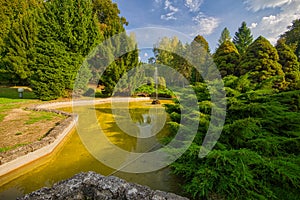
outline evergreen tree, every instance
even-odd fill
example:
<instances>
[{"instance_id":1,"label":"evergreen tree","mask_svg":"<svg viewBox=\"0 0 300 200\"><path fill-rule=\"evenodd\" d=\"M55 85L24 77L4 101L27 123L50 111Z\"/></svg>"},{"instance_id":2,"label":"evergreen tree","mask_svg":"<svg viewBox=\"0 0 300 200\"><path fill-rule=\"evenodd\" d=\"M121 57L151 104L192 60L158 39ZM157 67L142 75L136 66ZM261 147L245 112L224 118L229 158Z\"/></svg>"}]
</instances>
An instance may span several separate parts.
<instances>
[{"instance_id":1,"label":"evergreen tree","mask_svg":"<svg viewBox=\"0 0 300 200\"><path fill-rule=\"evenodd\" d=\"M240 57L239 53L237 49L234 44L230 41L224 41L218 48L213 56L214 61L221 74L222 78L223 77L230 75L237 75L238 73L237 65L238 66L239 65Z\"/></svg>"},{"instance_id":2,"label":"evergreen tree","mask_svg":"<svg viewBox=\"0 0 300 200\"><path fill-rule=\"evenodd\" d=\"M44 100L55 99L65 94L66 89L70 90L73 89L74 82L80 66L82 65L83 59L91 50L96 45L100 38L95 22L92 11L92 5L90 1L82 0L75 1L73 0L54 0L45 2L45 12L41 13L39 17L39 28L38 39L36 43L36 62L34 68L34 73L32 77L31 82L33 88L38 97Z\"/></svg>"},{"instance_id":3,"label":"evergreen tree","mask_svg":"<svg viewBox=\"0 0 300 200\"><path fill-rule=\"evenodd\" d=\"M278 40L276 47L279 57L279 62L282 66L283 71L285 74L285 78L289 88L292 89L296 89L297 87L298 82L300 79L300 70L299 72L300 65L298 61L297 57L294 53L292 49L287 45L285 43L283 39L279 39L281 40Z\"/></svg>"},{"instance_id":4,"label":"evergreen tree","mask_svg":"<svg viewBox=\"0 0 300 200\"><path fill-rule=\"evenodd\" d=\"M30 76L32 74L31 70L31 66L34 62L34 58L33 54L35 50L34 45L37 37L37 33L38 27L36 23L37 13L41 12L42 1L38 0L27 0L29 1L14 0L8 1L4 0L0 0L1 13L0 14L1 18L0 25L1 28L0 33L0 81L3 81L7 84L17 84L28 85Z\"/></svg>"},{"instance_id":5,"label":"evergreen tree","mask_svg":"<svg viewBox=\"0 0 300 200\"><path fill-rule=\"evenodd\" d=\"M276 48L272 46L268 40L261 36L260 36L250 45L245 54L242 58L240 65L240 75L243 75L247 73L251 73L250 74L251 81L255 83L259 83L270 78L277 76L282 79L285 76L282 70L282 66L278 63L279 57ZM278 84L282 84L285 80L281 80ZM275 87L283 87L283 85L278 85Z\"/></svg>"},{"instance_id":6,"label":"evergreen tree","mask_svg":"<svg viewBox=\"0 0 300 200\"><path fill-rule=\"evenodd\" d=\"M242 22L242 24L241 26L235 34L234 39L233 37L233 42L241 55L245 54L246 51L248 47L252 42L253 41L253 37L251 33L251 31L247 26L246 22Z\"/></svg>"},{"instance_id":7,"label":"evergreen tree","mask_svg":"<svg viewBox=\"0 0 300 200\"><path fill-rule=\"evenodd\" d=\"M207 72L208 68L207 67L207 62L210 56L210 50L209 45L205 38L203 36L197 35L191 43L189 48L188 49L188 53L190 58L192 58L194 64L197 64L197 66L193 66L191 78L192 83L193 82L203 82L203 77L201 76L210 72ZM201 71L202 75L201 75L198 71Z\"/></svg>"},{"instance_id":8,"label":"evergreen tree","mask_svg":"<svg viewBox=\"0 0 300 200\"><path fill-rule=\"evenodd\" d=\"M231 41L231 38L229 30L228 31L227 27L225 27L222 32L220 38L218 42L219 42L218 46L222 45L225 41Z\"/></svg>"},{"instance_id":9,"label":"evergreen tree","mask_svg":"<svg viewBox=\"0 0 300 200\"><path fill-rule=\"evenodd\" d=\"M36 15L32 13L33 14L28 14L23 16L19 16L20 18L14 22L5 43L6 45L6 51L4 56L2 60L3 64L2 71L5 75L5 79L6 79L11 83L19 84L24 85L29 85L29 81L32 73L32 67L35 62L35 45L37 38L38 30L36 20Z\"/></svg>"},{"instance_id":10,"label":"evergreen tree","mask_svg":"<svg viewBox=\"0 0 300 200\"><path fill-rule=\"evenodd\" d=\"M101 52L106 51L105 55L108 53L115 60L106 60L106 62L101 64L101 68L106 68L100 79L98 84L104 86L104 90L103 93L105 96L109 96L113 94L113 90L120 79L126 72L135 67L139 65L138 56L138 52L136 44L133 37L128 37L125 33L121 33L109 39L107 39L106 44L108 45L100 46L98 54Z\"/></svg>"},{"instance_id":11,"label":"evergreen tree","mask_svg":"<svg viewBox=\"0 0 300 200\"><path fill-rule=\"evenodd\" d=\"M240 80L238 77L228 76L225 79L225 85L232 88L227 88L227 108L226 121L219 139L214 148L208 154L205 158L199 158L199 151L203 146L204 138L207 137L207 131L210 125L211 115L211 108L216 105L210 101L210 96L206 86L202 83L196 85L194 88L198 98L201 117L197 134L188 150L178 159L171 166L172 171L180 177L184 182L181 187L194 199L299 199L300 195L299 189L300 179L299 154L300 140L299 141L300 126L298 118L300 117L299 109L300 107L299 91L293 91L276 93L272 90L236 91L238 85L232 83ZM166 105L166 111L170 114L172 122L169 124L172 132L172 136L178 132L178 128L184 125L179 124L180 118L188 119L192 118L189 113L185 114L180 113L181 104L178 103L174 105ZM175 141L176 138L169 138Z\"/></svg>"},{"instance_id":12,"label":"evergreen tree","mask_svg":"<svg viewBox=\"0 0 300 200\"><path fill-rule=\"evenodd\" d=\"M0 59L3 54L6 48L5 40L9 37L9 31L10 33L13 25L14 24L19 22L21 17L23 18L26 15L34 10L39 10L42 6L42 0L25 0L27 1L21 0L0 0L0 6L1 10L0 15L0 28L1 26L0 33Z\"/></svg>"},{"instance_id":13,"label":"evergreen tree","mask_svg":"<svg viewBox=\"0 0 300 200\"><path fill-rule=\"evenodd\" d=\"M184 61L180 54L184 53L184 48L181 43L177 37L169 38L165 37L160 40L158 44L156 44L154 50L154 54L156 58L156 64L168 66L173 68L179 72L183 74L184 66L183 67ZM179 80L178 79L174 79L174 76L170 74L170 76L166 77L166 81L169 83L175 83ZM164 74L171 73L166 71L165 72L159 71ZM166 69L168 68L163 68Z\"/></svg>"},{"instance_id":14,"label":"evergreen tree","mask_svg":"<svg viewBox=\"0 0 300 200\"><path fill-rule=\"evenodd\" d=\"M282 35L281 38L285 38L287 44L292 48L296 55L297 55L298 59L300 58L300 19L298 19L293 21L292 26L288 26L289 30Z\"/></svg>"}]
</instances>

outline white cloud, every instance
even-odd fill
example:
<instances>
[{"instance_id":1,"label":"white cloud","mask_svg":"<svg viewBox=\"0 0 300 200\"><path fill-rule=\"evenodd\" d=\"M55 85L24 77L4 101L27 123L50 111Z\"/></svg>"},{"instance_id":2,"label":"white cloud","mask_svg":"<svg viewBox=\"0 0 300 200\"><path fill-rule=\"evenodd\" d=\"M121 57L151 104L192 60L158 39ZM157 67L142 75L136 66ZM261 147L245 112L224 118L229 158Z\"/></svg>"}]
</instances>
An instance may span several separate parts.
<instances>
[{"instance_id":1,"label":"white cloud","mask_svg":"<svg viewBox=\"0 0 300 200\"><path fill-rule=\"evenodd\" d=\"M200 6L202 5L203 1L204 0L185 0L185 6L192 12L196 12L200 10Z\"/></svg>"},{"instance_id":2,"label":"white cloud","mask_svg":"<svg viewBox=\"0 0 300 200\"><path fill-rule=\"evenodd\" d=\"M167 0L165 0L164 5L164 10L168 11L169 13L162 15L161 14L161 19L169 21L167 20L176 20L177 18L176 19L175 15L179 10L180 9L172 5L171 1Z\"/></svg>"},{"instance_id":3,"label":"white cloud","mask_svg":"<svg viewBox=\"0 0 300 200\"><path fill-rule=\"evenodd\" d=\"M250 27L250 29L256 28L258 24L259 23L252 23Z\"/></svg>"},{"instance_id":4,"label":"white cloud","mask_svg":"<svg viewBox=\"0 0 300 200\"><path fill-rule=\"evenodd\" d=\"M148 57L148 53L144 53L144 57Z\"/></svg>"},{"instance_id":5,"label":"white cloud","mask_svg":"<svg viewBox=\"0 0 300 200\"><path fill-rule=\"evenodd\" d=\"M218 18L206 16L202 13L199 14L199 15L193 18L194 23L197 24L192 28L194 29L194 33L191 35L199 35L197 34L204 35L209 35L219 26L220 22L220 21Z\"/></svg>"},{"instance_id":6,"label":"white cloud","mask_svg":"<svg viewBox=\"0 0 300 200\"><path fill-rule=\"evenodd\" d=\"M171 12L164 15L161 15L161 19L169 21L170 20L174 20L178 19L174 16L175 14L175 12Z\"/></svg>"},{"instance_id":7,"label":"white cloud","mask_svg":"<svg viewBox=\"0 0 300 200\"><path fill-rule=\"evenodd\" d=\"M167 10L174 12L178 12L180 10L178 8L174 7L170 1L168 0L165 1L165 5L164 9Z\"/></svg>"},{"instance_id":8,"label":"white cloud","mask_svg":"<svg viewBox=\"0 0 300 200\"><path fill-rule=\"evenodd\" d=\"M260 21L258 22L257 22L256 26L252 28L253 33L257 35L262 35L268 39L271 43L275 44L277 40L280 35L287 31L287 26L291 25L291 22L296 19L300 19L300 0L282 0L280 4L278 0L274 0L274 5L280 5L280 11L276 14L271 15L262 17ZM283 2L287 2L284 5ZM278 3L276 4L275 3L276 1ZM269 4L269 8L270 6L271 4ZM263 7L260 8L263 9Z\"/></svg>"},{"instance_id":9,"label":"white cloud","mask_svg":"<svg viewBox=\"0 0 300 200\"><path fill-rule=\"evenodd\" d=\"M270 8L281 7L281 6L289 4L295 1L296 0L245 0L244 3L248 5L248 9L251 10L256 11L254 12L261 10L261 9Z\"/></svg>"}]
</instances>

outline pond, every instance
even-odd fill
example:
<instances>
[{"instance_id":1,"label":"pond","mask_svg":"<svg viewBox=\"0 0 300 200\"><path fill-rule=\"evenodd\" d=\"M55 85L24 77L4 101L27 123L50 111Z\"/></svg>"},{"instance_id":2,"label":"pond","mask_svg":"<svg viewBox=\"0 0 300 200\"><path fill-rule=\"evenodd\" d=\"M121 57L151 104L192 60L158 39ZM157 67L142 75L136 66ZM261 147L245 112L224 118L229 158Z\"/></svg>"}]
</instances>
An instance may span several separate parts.
<instances>
[{"instance_id":1,"label":"pond","mask_svg":"<svg viewBox=\"0 0 300 200\"><path fill-rule=\"evenodd\" d=\"M81 135L75 129L52 154L35 161L7 175L0 178L0 199L14 199L25 194L43 187L48 187L61 180L71 177L77 173L82 172L93 171L105 175L112 175L117 176L131 182L149 186L150 188L173 192L178 194L180 181L178 178L171 174L169 168L165 168L153 172L143 173L125 173L107 166L91 155L82 141ZM122 124L122 117L118 120L121 124L117 124L115 115L121 116L119 112L112 114L111 104L101 104L96 106L96 114L98 122L109 141L120 148L132 152L144 152L161 147L159 140L170 133L166 124L157 134L152 136L149 130L149 126L155 118L149 111L152 103L148 101L138 102L130 103L129 113L132 121L138 128L134 134L134 128L130 129L133 135L126 134L120 127ZM105 145L99 144L102 149L101 156L108 157L112 157L111 151L106 149ZM71 108L61 109L62 110L71 112ZM113 107L121 112L123 108ZM162 103L172 103L166 100ZM157 108L163 109L163 107L159 106ZM139 134L139 138L134 136ZM168 116L165 120L168 121Z\"/></svg>"}]
</instances>

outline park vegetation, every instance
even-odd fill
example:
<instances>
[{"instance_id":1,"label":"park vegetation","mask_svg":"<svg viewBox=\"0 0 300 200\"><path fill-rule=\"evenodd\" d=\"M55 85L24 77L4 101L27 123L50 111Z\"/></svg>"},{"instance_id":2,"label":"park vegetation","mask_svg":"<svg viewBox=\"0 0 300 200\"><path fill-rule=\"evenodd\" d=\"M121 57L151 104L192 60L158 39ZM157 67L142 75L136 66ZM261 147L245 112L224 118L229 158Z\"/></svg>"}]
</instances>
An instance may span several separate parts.
<instances>
[{"instance_id":1,"label":"park vegetation","mask_svg":"<svg viewBox=\"0 0 300 200\"><path fill-rule=\"evenodd\" d=\"M193 88L198 98L199 110L200 115L198 132L190 148L176 161L171 166L173 172L183 179L183 189L190 198L199 199L300 199L300 70L300 19L293 21L287 32L280 36L275 46L262 36L253 38L251 31L243 21L233 38L225 27L219 39L217 49L212 53L208 43L203 36L198 35L189 43L183 43L177 38L163 38L153 49L155 57L149 60L150 65L154 64L158 67L162 65L170 66L182 75ZM0 83L7 85L26 85L31 87L38 98L48 100L70 95L75 83L77 72L81 68L85 75L80 81L76 81L76 88L81 90L82 94L95 95L93 90L87 88L87 84L92 80L103 88L98 95L102 97L111 96L120 79L135 67L143 65L139 60L134 35L121 34L128 23L121 15L117 5L110 0L50 0L46 1L40 0L0 0L1 13L0 30ZM211 72L209 66L213 63L217 67L224 85L227 112L222 134L212 151L205 158L199 158L198 154L210 122L211 109L217 106L212 100L208 86L213 79L201 76ZM169 124L171 131L175 134L179 127L181 115L180 106L176 100L175 104L165 106L172 120ZM172 98L173 93L167 89L168 83L185 82L170 75L164 79L159 77L160 93ZM153 79L146 71L143 75L146 82L140 87L134 92L153 94L155 85ZM86 61L87 57L98 58L104 62L94 63L92 59ZM122 84L127 90L120 88L119 93L128 92L126 81ZM97 47L102 41L108 41L103 49ZM115 58L117 52L127 52ZM196 70L192 63L196 63L200 70ZM184 86L182 93L177 95L184 98ZM110 64L102 67L101 63ZM120 36L108 39L118 34ZM183 59L188 56L190 60Z\"/></svg>"},{"instance_id":2,"label":"park vegetation","mask_svg":"<svg viewBox=\"0 0 300 200\"><path fill-rule=\"evenodd\" d=\"M298 47L300 39L295 33L300 30L299 20L296 20L287 32L281 36L275 47L264 37L260 36L254 40L250 30L244 21L232 40L227 28L222 32L217 49L214 53L210 53L207 43L203 37L198 36L191 44L183 44L176 38L165 38L157 45L156 54L156 62L163 63L184 71L183 75L191 82L198 99L200 116L198 132L189 149L177 160L171 165L172 171L184 180L183 188L187 195L195 199L300 199L300 192L300 125L299 121L300 113L300 97L299 60ZM217 102L212 102L211 95L221 91L208 89L214 79L204 80L199 81L193 67L187 61L183 67L184 60L165 50L167 48L184 51L188 53L192 51L195 40L202 44L201 55L210 54L223 80L227 104L225 124L220 137L213 149L203 159L198 156L210 124L212 108L218 108ZM170 141L181 126L180 119L193 119L191 113L181 116L182 105L177 102L173 105L168 105L166 108L172 120L169 125L173 133L166 142ZM204 65L210 60L204 56L196 59ZM182 99L186 98L183 91L177 95Z\"/></svg>"}]
</instances>

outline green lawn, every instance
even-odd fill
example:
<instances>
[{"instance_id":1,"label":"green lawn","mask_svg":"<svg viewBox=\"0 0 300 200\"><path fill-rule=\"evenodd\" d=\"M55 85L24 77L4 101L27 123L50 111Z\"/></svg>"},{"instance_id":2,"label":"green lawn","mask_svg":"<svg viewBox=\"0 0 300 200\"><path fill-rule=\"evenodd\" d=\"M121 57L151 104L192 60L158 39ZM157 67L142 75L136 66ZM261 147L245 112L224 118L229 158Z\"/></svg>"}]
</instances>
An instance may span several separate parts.
<instances>
[{"instance_id":1,"label":"green lawn","mask_svg":"<svg viewBox=\"0 0 300 200\"><path fill-rule=\"evenodd\" d=\"M18 88L13 87L15 88L0 87L0 104L14 103L21 102L25 102L29 100L33 100L37 98L36 97L34 93L28 88L24 88L23 97L24 98L19 98Z\"/></svg>"},{"instance_id":2,"label":"green lawn","mask_svg":"<svg viewBox=\"0 0 300 200\"><path fill-rule=\"evenodd\" d=\"M19 94L17 90L19 89L15 88L0 87L0 122L3 120L6 115L5 111L6 112L7 112L12 109L20 107L22 103L28 103L32 101L36 100L35 94L28 88L25 88L23 95L23 98L19 98Z\"/></svg>"}]
</instances>

